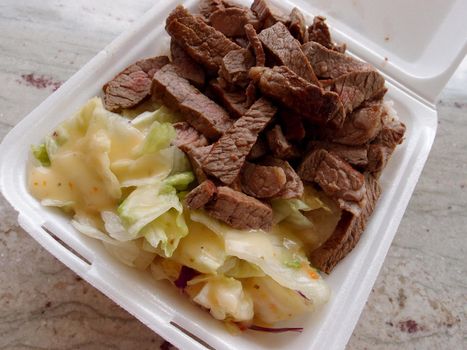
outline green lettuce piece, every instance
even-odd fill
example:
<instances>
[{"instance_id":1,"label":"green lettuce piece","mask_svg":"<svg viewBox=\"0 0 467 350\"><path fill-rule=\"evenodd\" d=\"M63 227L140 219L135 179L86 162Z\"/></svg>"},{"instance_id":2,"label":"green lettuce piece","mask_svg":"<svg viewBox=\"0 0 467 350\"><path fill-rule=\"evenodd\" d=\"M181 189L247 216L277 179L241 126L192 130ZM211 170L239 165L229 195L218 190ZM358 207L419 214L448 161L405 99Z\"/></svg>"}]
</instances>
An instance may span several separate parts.
<instances>
[{"instance_id":1,"label":"green lettuce piece","mask_svg":"<svg viewBox=\"0 0 467 350\"><path fill-rule=\"evenodd\" d=\"M176 132L174 128L171 123L162 123L155 121L152 125L148 133L144 142L141 150L141 154L154 153L166 148L170 146L171 142L176 136Z\"/></svg>"},{"instance_id":2,"label":"green lettuce piece","mask_svg":"<svg viewBox=\"0 0 467 350\"><path fill-rule=\"evenodd\" d=\"M45 143L42 143L37 146L33 145L31 146L31 150L34 157L40 162L42 166L46 166L47 167L51 165L51 164L47 150Z\"/></svg>"},{"instance_id":3,"label":"green lettuce piece","mask_svg":"<svg viewBox=\"0 0 467 350\"><path fill-rule=\"evenodd\" d=\"M180 173L167 177L163 182L166 186L167 185L174 187L175 189L179 191L183 191L187 189L189 184L193 182L195 178L193 172L189 171L184 172Z\"/></svg>"},{"instance_id":4,"label":"green lettuce piece","mask_svg":"<svg viewBox=\"0 0 467 350\"><path fill-rule=\"evenodd\" d=\"M172 208L147 225L141 230L141 234L153 248L158 248L162 251L162 255L166 257L171 257L178 245L181 238L185 237L188 233L188 229L182 211L179 211L180 208Z\"/></svg>"},{"instance_id":5,"label":"green lettuce piece","mask_svg":"<svg viewBox=\"0 0 467 350\"><path fill-rule=\"evenodd\" d=\"M121 203L117 210L118 214L122 221L124 226L131 236L136 237L143 227L144 227L172 208L175 208L181 212L183 208L176 193L176 188L158 183L156 184L139 186Z\"/></svg>"},{"instance_id":6,"label":"green lettuce piece","mask_svg":"<svg viewBox=\"0 0 467 350\"><path fill-rule=\"evenodd\" d=\"M274 221L275 224L285 221L299 228L308 228L313 227L313 223L304 215L303 215L301 211L308 211L313 209L303 201L298 199L277 199L270 202L273 209Z\"/></svg>"}]
</instances>

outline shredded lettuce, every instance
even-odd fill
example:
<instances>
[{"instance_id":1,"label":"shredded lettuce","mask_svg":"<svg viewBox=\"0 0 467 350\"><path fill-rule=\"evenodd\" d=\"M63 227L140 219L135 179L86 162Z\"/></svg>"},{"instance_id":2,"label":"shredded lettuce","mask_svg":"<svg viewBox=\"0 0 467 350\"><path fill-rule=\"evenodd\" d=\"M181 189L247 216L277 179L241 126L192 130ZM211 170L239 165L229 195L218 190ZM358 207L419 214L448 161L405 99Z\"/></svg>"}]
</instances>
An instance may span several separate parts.
<instances>
[{"instance_id":1,"label":"shredded lettuce","mask_svg":"<svg viewBox=\"0 0 467 350\"><path fill-rule=\"evenodd\" d=\"M161 123L155 120L148 132L144 142L140 150L140 154L144 154L153 153L157 152L170 146L171 142L176 136L176 132L174 128L171 123Z\"/></svg>"},{"instance_id":2,"label":"shredded lettuce","mask_svg":"<svg viewBox=\"0 0 467 350\"><path fill-rule=\"evenodd\" d=\"M47 167L51 165L51 164L45 143L42 143L37 146L32 145L31 148L32 153L35 158L39 161L42 166L46 166Z\"/></svg>"},{"instance_id":3,"label":"shredded lettuce","mask_svg":"<svg viewBox=\"0 0 467 350\"><path fill-rule=\"evenodd\" d=\"M230 319L236 322L247 321L251 320L254 314L253 301L249 294L245 293L241 282L235 279L226 277L211 277L200 291L193 299L197 303L206 308L209 309L212 316L219 320L223 320Z\"/></svg>"},{"instance_id":4,"label":"shredded lettuce","mask_svg":"<svg viewBox=\"0 0 467 350\"><path fill-rule=\"evenodd\" d=\"M255 318L255 322L266 324L273 324L280 321L286 320L304 313L313 311L317 304L314 303L314 300L309 300L296 291L284 287L269 277L257 277L248 279L243 282L245 292L251 295L254 304Z\"/></svg>"},{"instance_id":5,"label":"shredded lettuce","mask_svg":"<svg viewBox=\"0 0 467 350\"><path fill-rule=\"evenodd\" d=\"M168 177L162 182L166 185L168 185L173 187L178 191L183 191L187 189L188 187L195 179L193 172L189 171L185 171L187 172L182 172Z\"/></svg>"},{"instance_id":6,"label":"shredded lettuce","mask_svg":"<svg viewBox=\"0 0 467 350\"><path fill-rule=\"evenodd\" d=\"M299 291L316 304L324 304L329 298L329 288L316 270L309 266L306 256L302 250L298 249L299 245L294 246L289 244L284 244L284 237L281 233L276 231L268 232L257 230L247 232L234 229L214 219L199 211L192 211L190 216L192 220L201 223L223 238L227 255L236 257L258 266L265 274L269 276L282 286L294 290ZM299 259L302 263L301 268L288 267L283 261Z\"/></svg>"}]
</instances>

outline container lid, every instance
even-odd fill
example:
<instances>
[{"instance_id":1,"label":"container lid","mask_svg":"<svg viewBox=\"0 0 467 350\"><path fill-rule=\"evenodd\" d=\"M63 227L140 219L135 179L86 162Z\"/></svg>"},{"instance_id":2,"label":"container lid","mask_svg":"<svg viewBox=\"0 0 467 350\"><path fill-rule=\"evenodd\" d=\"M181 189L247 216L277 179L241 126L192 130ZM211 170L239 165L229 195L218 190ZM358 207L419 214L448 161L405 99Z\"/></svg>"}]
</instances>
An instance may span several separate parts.
<instances>
[{"instance_id":1,"label":"container lid","mask_svg":"<svg viewBox=\"0 0 467 350\"><path fill-rule=\"evenodd\" d=\"M382 0L292 0L295 5L307 12L326 16L336 41L346 42L351 52L376 66L394 80L432 104L467 53L467 26L465 18L467 14L467 0L394 0L390 1Z\"/></svg>"}]
</instances>

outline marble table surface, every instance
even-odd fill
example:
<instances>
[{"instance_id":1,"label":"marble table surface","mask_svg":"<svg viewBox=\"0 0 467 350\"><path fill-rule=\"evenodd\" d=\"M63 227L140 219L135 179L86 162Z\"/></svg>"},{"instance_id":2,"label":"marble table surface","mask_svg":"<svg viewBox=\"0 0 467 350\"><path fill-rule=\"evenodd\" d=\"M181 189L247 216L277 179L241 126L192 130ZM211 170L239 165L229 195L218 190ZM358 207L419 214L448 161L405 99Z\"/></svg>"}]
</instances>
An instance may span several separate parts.
<instances>
[{"instance_id":1,"label":"marble table surface","mask_svg":"<svg viewBox=\"0 0 467 350\"><path fill-rule=\"evenodd\" d=\"M438 102L439 120L437 136L429 159L371 294L347 347L353 349L467 349L467 107L467 61L465 59L442 93ZM163 340L150 330L68 269L48 253L17 225L15 212L0 196L0 349L158 349ZM103 1L85 0L1 0L0 6L0 141L10 129L107 44L140 17L155 1L107 0Z\"/></svg>"}]
</instances>

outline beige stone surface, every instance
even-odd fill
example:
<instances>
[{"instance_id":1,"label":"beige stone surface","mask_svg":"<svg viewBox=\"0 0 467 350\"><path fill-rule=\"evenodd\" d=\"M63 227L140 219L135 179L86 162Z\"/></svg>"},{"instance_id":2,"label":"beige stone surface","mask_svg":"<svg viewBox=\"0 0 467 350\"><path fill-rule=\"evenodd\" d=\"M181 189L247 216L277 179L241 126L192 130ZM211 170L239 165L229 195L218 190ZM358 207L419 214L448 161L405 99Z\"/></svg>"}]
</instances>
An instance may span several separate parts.
<instances>
[{"instance_id":1,"label":"beige stone surface","mask_svg":"<svg viewBox=\"0 0 467 350\"><path fill-rule=\"evenodd\" d=\"M352 349L467 349L467 258L467 61L464 62L441 95L438 105L439 125L437 137L429 159L374 288L347 347ZM15 213L1 196L0 199L0 349L158 349L162 339L64 266L41 247L18 226ZM82 0L71 1L47 0L2 0L0 5L0 140L18 122L116 36L142 15L155 1L106 0L102 1Z\"/></svg>"}]
</instances>

